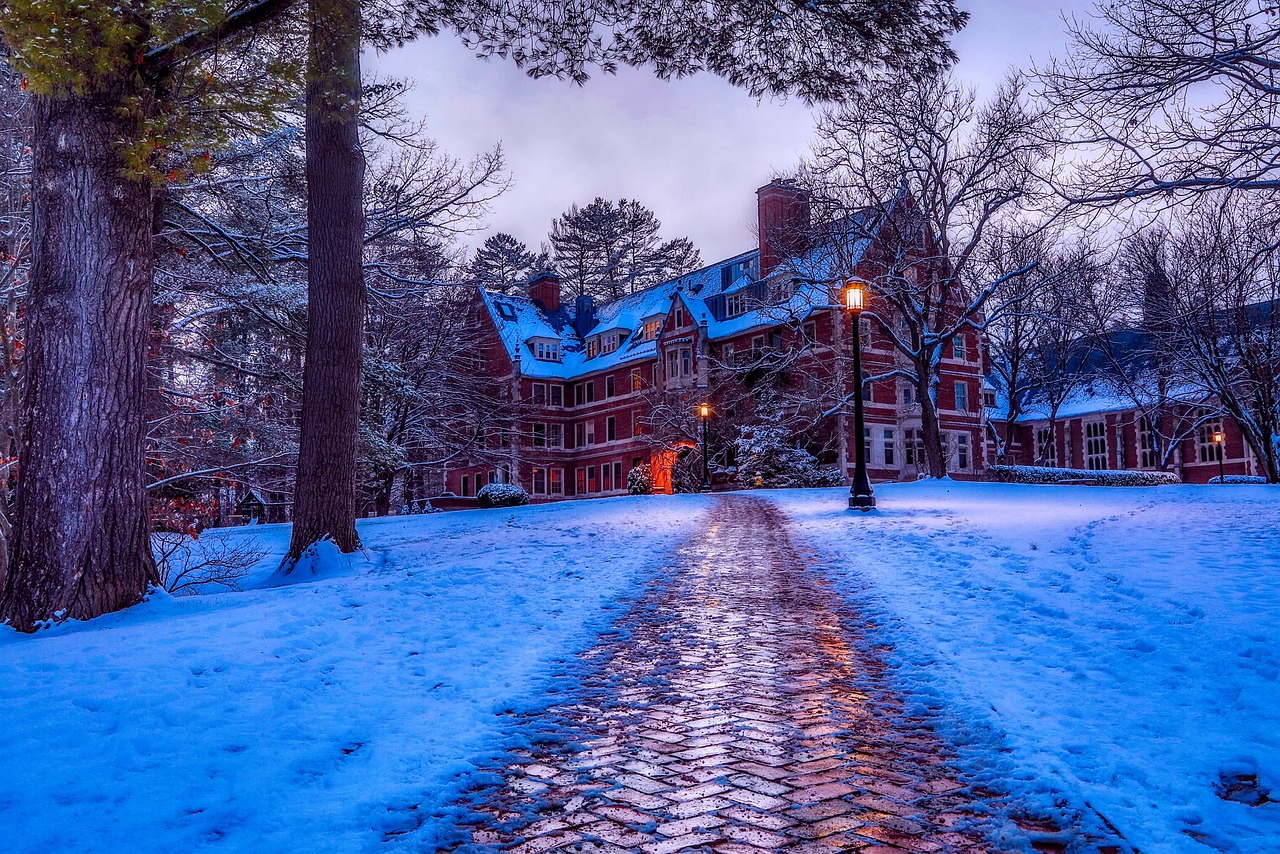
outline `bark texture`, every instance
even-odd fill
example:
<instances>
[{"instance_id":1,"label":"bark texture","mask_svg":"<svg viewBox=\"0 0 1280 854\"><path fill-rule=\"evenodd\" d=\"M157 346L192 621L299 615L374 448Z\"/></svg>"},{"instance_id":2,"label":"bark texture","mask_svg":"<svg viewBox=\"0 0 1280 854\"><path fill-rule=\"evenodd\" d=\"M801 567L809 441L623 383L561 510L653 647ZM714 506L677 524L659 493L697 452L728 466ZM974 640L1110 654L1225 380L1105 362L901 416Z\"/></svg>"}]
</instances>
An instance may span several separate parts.
<instances>
[{"instance_id":1,"label":"bark texture","mask_svg":"<svg viewBox=\"0 0 1280 854\"><path fill-rule=\"evenodd\" d=\"M365 162L358 135L360 91L360 0L311 0L309 74L306 101L306 166L309 222L308 321L298 468L295 489L293 537L285 565L293 563L309 545L329 536L344 553L359 547L356 531L356 470L363 319L366 299L362 268L364 220L362 202Z\"/></svg>"},{"instance_id":2,"label":"bark texture","mask_svg":"<svg viewBox=\"0 0 1280 854\"><path fill-rule=\"evenodd\" d=\"M33 631L42 620L87 619L137 603L158 579L150 547L144 484L144 411L145 369L152 291L152 247L153 185L144 177L130 177L120 151L122 141L137 138L137 111L121 109L129 87L78 95L64 92L34 97L33 261L27 306L26 368L12 562L0 598L0 617L22 631Z\"/></svg>"}]
</instances>

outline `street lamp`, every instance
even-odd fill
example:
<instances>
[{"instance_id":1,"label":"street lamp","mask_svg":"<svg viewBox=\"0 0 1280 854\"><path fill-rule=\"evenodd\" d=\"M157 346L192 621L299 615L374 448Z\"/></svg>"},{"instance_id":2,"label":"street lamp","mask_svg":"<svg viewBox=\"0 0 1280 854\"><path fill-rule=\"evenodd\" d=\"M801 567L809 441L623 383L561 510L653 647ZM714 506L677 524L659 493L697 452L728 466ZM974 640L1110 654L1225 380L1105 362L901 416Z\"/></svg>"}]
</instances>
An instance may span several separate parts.
<instances>
[{"instance_id":1,"label":"street lamp","mask_svg":"<svg viewBox=\"0 0 1280 854\"><path fill-rule=\"evenodd\" d=\"M1220 485L1225 484L1224 466L1225 448L1225 434L1220 431L1213 433L1212 439L1217 447L1217 454L1219 465L1219 481Z\"/></svg>"},{"instance_id":2,"label":"street lamp","mask_svg":"<svg viewBox=\"0 0 1280 854\"><path fill-rule=\"evenodd\" d=\"M708 439L708 424L711 413L710 405L705 402L699 405L698 414L701 420L702 432L702 466L703 470L702 483L702 491L708 491L711 487L709 472Z\"/></svg>"},{"instance_id":3,"label":"street lamp","mask_svg":"<svg viewBox=\"0 0 1280 854\"><path fill-rule=\"evenodd\" d=\"M855 454L855 469L849 497L849 507L866 512L875 507L876 503L867 471L863 397L863 379L861 365L860 317L865 305L865 283L853 278L847 283L844 292L845 309L852 315L853 367L855 378L854 412Z\"/></svg>"}]
</instances>

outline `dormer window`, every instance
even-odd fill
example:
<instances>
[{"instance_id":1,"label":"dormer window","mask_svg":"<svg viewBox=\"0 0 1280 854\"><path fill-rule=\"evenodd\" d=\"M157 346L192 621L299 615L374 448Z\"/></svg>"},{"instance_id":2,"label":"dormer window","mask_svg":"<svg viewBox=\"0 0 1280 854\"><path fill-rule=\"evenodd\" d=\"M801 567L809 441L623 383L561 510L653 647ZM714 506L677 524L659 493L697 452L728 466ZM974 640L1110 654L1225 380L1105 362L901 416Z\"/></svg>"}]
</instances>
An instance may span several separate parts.
<instances>
[{"instance_id":1,"label":"dormer window","mask_svg":"<svg viewBox=\"0 0 1280 854\"><path fill-rule=\"evenodd\" d=\"M599 344L598 340L593 338L587 342L587 359L593 358L599 353Z\"/></svg>"},{"instance_id":2,"label":"dormer window","mask_svg":"<svg viewBox=\"0 0 1280 854\"><path fill-rule=\"evenodd\" d=\"M661 329L661 319L655 319L645 323L642 328L642 340L648 341L656 339Z\"/></svg>"},{"instance_id":3,"label":"dormer window","mask_svg":"<svg viewBox=\"0 0 1280 854\"><path fill-rule=\"evenodd\" d=\"M535 344L535 356L538 360L559 362L561 359L559 342L536 341Z\"/></svg>"},{"instance_id":4,"label":"dormer window","mask_svg":"<svg viewBox=\"0 0 1280 854\"><path fill-rule=\"evenodd\" d=\"M600 348L602 353L611 353L617 350L621 338L620 334L610 334L601 337Z\"/></svg>"},{"instance_id":5,"label":"dormer window","mask_svg":"<svg viewBox=\"0 0 1280 854\"><path fill-rule=\"evenodd\" d=\"M745 314L748 308L747 292L740 291L729 295L725 298L725 317L732 318Z\"/></svg>"}]
</instances>

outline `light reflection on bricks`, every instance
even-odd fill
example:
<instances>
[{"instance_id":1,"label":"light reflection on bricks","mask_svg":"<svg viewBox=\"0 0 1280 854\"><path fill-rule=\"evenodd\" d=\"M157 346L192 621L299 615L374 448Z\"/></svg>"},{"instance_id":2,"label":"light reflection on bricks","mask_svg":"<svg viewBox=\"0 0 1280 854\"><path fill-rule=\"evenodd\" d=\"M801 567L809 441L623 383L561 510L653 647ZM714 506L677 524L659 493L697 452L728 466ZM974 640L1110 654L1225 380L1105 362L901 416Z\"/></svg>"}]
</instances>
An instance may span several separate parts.
<instances>
[{"instance_id":1,"label":"light reflection on bricks","mask_svg":"<svg viewBox=\"0 0 1280 854\"><path fill-rule=\"evenodd\" d=\"M909 717L890 685L882 650L867 642L867 628L791 546L782 514L764 500L737 496L721 498L705 534L685 546L671 580L651 592L600 646L582 658L586 674L574 696L524 721L531 730L569 733L571 745L545 744L514 752L503 785L479 793L467 804L476 820L463 851L759 854L763 852L994 852L1003 850L989 841L994 828L1016 837L986 793L974 792L950 766L951 754L922 718ZM1101 843L1088 850L1126 850Z\"/></svg>"}]
</instances>

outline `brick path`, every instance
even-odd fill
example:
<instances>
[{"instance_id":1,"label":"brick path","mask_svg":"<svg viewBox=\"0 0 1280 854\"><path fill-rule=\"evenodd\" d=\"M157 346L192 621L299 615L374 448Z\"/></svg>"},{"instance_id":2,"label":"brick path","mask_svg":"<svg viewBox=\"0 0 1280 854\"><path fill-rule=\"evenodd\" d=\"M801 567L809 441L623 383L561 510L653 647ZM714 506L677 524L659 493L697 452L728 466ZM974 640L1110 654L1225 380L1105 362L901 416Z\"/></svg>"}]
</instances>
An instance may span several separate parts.
<instances>
[{"instance_id":1,"label":"brick path","mask_svg":"<svg viewBox=\"0 0 1280 854\"><path fill-rule=\"evenodd\" d=\"M619 633L585 657L588 674L573 695L525 724L549 743L517 752L501 786L473 793L469 851L543 851L753 854L760 852L981 852L1001 850L985 840L997 811L953 776L946 749L921 719L909 718L887 683L886 667L862 635L863 626L791 546L781 514L765 501L738 496L721 498L705 534L686 546L674 577L635 608ZM557 731L570 745L555 744Z\"/></svg>"}]
</instances>

